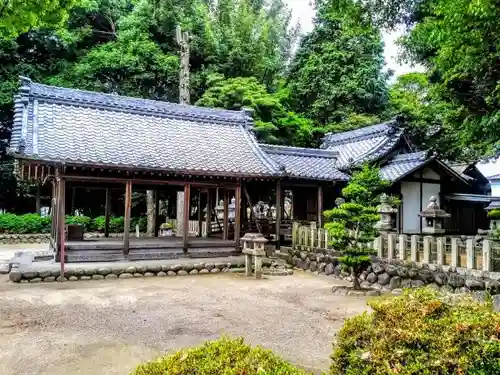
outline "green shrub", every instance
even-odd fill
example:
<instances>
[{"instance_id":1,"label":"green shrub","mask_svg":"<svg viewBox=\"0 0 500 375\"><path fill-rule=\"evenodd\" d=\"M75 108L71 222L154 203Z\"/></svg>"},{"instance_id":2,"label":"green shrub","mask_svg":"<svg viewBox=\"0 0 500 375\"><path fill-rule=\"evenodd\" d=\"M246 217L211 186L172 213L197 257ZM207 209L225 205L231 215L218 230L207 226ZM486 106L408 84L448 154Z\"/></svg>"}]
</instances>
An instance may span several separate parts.
<instances>
[{"instance_id":1,"label":"green shrub","mask_svg":"<svg viewBox=\"0 0 500 375\"><path fill-rule=\"evenodd\" d=\"M42 217L37 214L30 214L18 215L8 213L4 214L0 214L0 233L21 234L44 233L50 232L51 224L51 217Z\"/></svg>"},{"instance_id":2,"label":"green shrub","mask_svg":"<svg viewBox=\"0 0 500 375\"><path fill-rule=\"evenodd\" d=\"M92 230L95 231L100 232L104 232L105 230L105 216L99 216L95 218L94 217L92 224Z\"/></svg>"},{"instance_id":3,"label":"green shrub","mask_svg":"<svg viewBox=\"0 0 500 375\"><path fill-rule=\"evenodd\" d=\"M110 229L109 229L111 233L119 233L123 232L124 228L124 217L110 217Z\"/></svg>"},{"instance_id":4,"label":"green shrub","mask_svg":"<svg viewBox=\"0 0 500 375\"><path fill-rule=\"evenodd\" d=\"M296 368L277 356L271 351L258 346L252 347L244 342L242 338L234 339L222 338L215 341L209 341L199 347L182 350L174 354L165 356L153 361L139 365L131 375L196 375L258 375L294 375L305 374L305 372Z\"/></svg>"},{"instance_id":5,"label":"green shrub","mask_svg":"<svg viewBox=\"0 0 500 375\"><path fill-rule=\"evenodd\" d=\"M133 231L135 231L136 224L137 225L139 225L139 231L143 233L147 231L147 217L134 217L136 218L131 218L131 228L129 228Z\"/></svg>"},{"instance_id":6,"label":"green shrub","mask_svg":"<svg viewBox=\"0 0 500 375\"><path fill-rule=\"evenodd\" d=\"M368 303L374 312L347 319L338 335L332 356L331 375L384 375L388 374L411 375L477 375L500 374L500 314L493 312L491 302L483 304L464 298L453 301L430 289L407 290L403 296L390 299L378 299Z\"/></svg>"},{"instance_id":7,"label":"green shrub","mask_svg":"<svg viewBox=\"0 0 500 375\"><path fill-rule=\"evenodd\" d=\"M492 220L496 220L500 219L500 209L494 209L490 211L489 211L487 215L488 218Z\"/></svg>"},{"instance_id":8,"label":"green shrub","mask_svg":"<svg viewBox=\"0 0 500 375\"><path fill-rule=\"evenodd\" d=\"M90 217L84 216L66 216L65 220L66 224L78 224L83 226L85 231L87 232L92 230L92 220Z\"/></svg>"}]
</instances>

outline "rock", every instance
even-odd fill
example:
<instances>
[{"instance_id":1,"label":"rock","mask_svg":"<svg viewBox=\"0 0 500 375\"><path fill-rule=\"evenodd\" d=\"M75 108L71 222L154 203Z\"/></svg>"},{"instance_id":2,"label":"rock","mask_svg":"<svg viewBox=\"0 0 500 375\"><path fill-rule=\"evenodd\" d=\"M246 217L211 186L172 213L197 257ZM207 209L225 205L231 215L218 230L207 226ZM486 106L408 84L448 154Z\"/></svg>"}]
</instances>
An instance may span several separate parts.
<instances>
[{"instance_id":1,"label":"rock","mask_svg":"<svg viewBox=\"0 0 500 375\"><path fill-rule=\"evenodd\" d=\"M218 273L221 271L217 268L212 269L210 272L213 273Z\"/></svg>"},{"instance_id":2,"label":"rock","mask_svg":"<svg viewBox=\"0 0 500 375\"><path fill-rule=\"evenodd\" d=\"M421 269L418 273L417 279L423 281L425 284L434 280L434 276L430 270L428 269Z\"/></svg>"},{"instance_id":3,"label":"rock","mask_svg":"<svg viewBox=\"0 0 500 375\"><path fill-rule=\"evenodd\" d=\"M381 290L382 288L382 286L380 284L376 283L374 284L372 284L371 287L372 290Z\"/></svg>"},{"instance_id":4,"label":"rock","mask_svg":"<svg viewBox=\"0 0 500 375\"><path fill-rule=\"evenodd\" d=\"M210 271L206 269L203 269L199 271L199 274L209 274L210 272Z\"/></svg>"},{"instance_id":5,"label":"rock","mask_svg":"<svg viewBox=\"0 0 500 375\"><path fill-rule=\"evenodd\" d=\"M316 271L318 267L317 268L317 263L316 261L312 261L309 266L309 269L312 271Z\"/></svg>"},{"instance_id":6,"label":"rock","mask_svg":"<svg viewBox=\"0 0 500 375\"><path fill-rule=\"evenodd\" d=\"M4 264L0 264L0 274L8 274L10 270L10 266L9 263L2 263Z\"/></svg>"},{"instance_id":7,"label":"rock","mask_svg":"<svg viewBox=\"0 0 500 375\"><path fill-rule=\"evenodd\" d=\"M392 289L390 289L389 285L386 285L382 287L382 292L388 293L392 291Z\"/></svg>"},{"instance_id":8,"label":"rock","mask_svg":"<svg viewBox=\"0 0 500 375\"><path fill-rule=\"evenodd\" d=\"M493 307L495 311L499 311L500 313L500 294L497 294L492 296Z\"/></svg>"},{"instance_id":9,"label":"rock","mask_svg":"<svg viewBox=\"0 0 500 375\"><path fill-rule=\"evenodd\" d=\"M208 263L205 265L205 269L209 270L210 271L215 268L215 264L213 263Z\"/></svg>"},{"instance_id":10,"label":"rock","mask_svg":"<svg viewBox=\"0 0 500 375\"><path fill-rule=\"evenodd\" d=\"M396 288L392 290L392 293L396 295L400 295L403 294L403 289L399 288Z\"/></svg>"},{"instance_id":11,"label":"rock","mask_svg":"<svg viewBox=\"0 0 500 375\"><path fill-rule=\"evenodd\" d=\"M326 264L327 263L322 262L320 263L319 263L318 267L318 271L321 272L325 272Z\"/></svg>"},{"instance_id":12,"label":"rock","mask_svg":"<svg viewBox=\"0 0 500 375\"><path fill-rule=\"evenodd\" d=\"M397 276L393 276L390 280L389 285L389 287L391 290L398 289L401 287L401 283L402 281L401 277Z\"/></svg>"},{"instance_id":13,"label":"rock","mask_svg":"<svg viewBox=\"0 0 500 375\"><path fill-rule=\"evenodd\" d=\"M447 283L448 278L446 274L443 272L442 272L439 271L434 274L434 279L436 283L437 284L441 286Z\"/></svg>"},{"instance_id":14,"label":"rock","mask_svg":"<svg viewBox=\"0 0 500 375\"><path fill-rule=\"evenodd\" d=\"M106 267L102 268L101 268L97 270L97 274L100 275L105 276L111 273L111 269Z\"/></svg>"},{"instance_id":15,"label":"rock","mask_svg":"<svg viewBox=\"0 0 500 375\"><path fill-rule=\"evenodd\" d=\"M97 273L97 269L95 268L89 268L85 269L85 275L90 276L92 276ZM52 274L54 275L54 271Z\"/></svg>"},{"instance_id":16,"label":"rock","mask_svg":"<svg viewBox=\"0 0 500 375\"><path fill-rule=\"evenodd\" d=\"M169 276L176 276L177 275L176 272L172 271L168 271L167 274Z\"/></svg>"},{"instance_id":17,"label":"rock","mask_svg":"<svg viewBox=\"0 0 500 375\"><path fill-rule=\"evenodd\" d=\"M148 266L147 269L148 271L156 274L157 273L161 271L162 271L162 267L159 265L151 265L153 266Z\"/></svg>"},{"instance_id":18,"label":"rock","mask_svg":"<svg viewBox=\"0 0 500 375\"><path fill-rule=\"evenodd\" d=\"M378 279L377 280L380 285L384 286L388 284L389 284L390 280L390 276L386 273L382 273L378 275Z\"/></svg>"},{"instance_id":19,"label":"rock","mask_svg":"<svg viewBox=\"0 0 500 375\"><path fill-rule=\"evenodd\" d=\"M127 273L123 273L119 275L119 278L122 279L130 279L134 277L134 274L126 272ZM134 269L135 271L135 268Z\"/></svg>"},{"instance_id":20,"label":"rock","mask_svg":"<svg viewBox=\"0 0 500 375\"><path fill-rule=\"evenodd\" d=\"M181 276L185 276L188 275L188 272L184 270L179 270L177 273L177 275Z\"/></svg>"},{"instance_id":21,"label":"rock","mask_svg":"<svg viewBox=\"0 0 500 375\"><path fill-rule=\"evenodd\" d=\"M84 276L85 274L85 270L82 268L77 268L73 270L73 275L79 277Z\"/></svg>"},{"instance_id":22,"label":"rock","mask_svg":"<svg viewBox=\"0 0 500 375\"><path fill-rule=\"evenodd\" d=\"M162 271L161 271L157 273L158 278L159 277L163 277L167 276L167 273Z\"/></svg>"},{"instance_id":23,"label":"rock","mask_svg":"<svg viewBox=\"0 0 500 375\"><path fill-rule=\"evenodd\" d=\"M42 279L46 279L44 278L51 276L51 271L41 271L40 273L39 271L39 275Z\"/></svg>"},{"instance_id":24,"label":"rock","mask_svg":"<svg viewBox=\"0 0 500 375\"><path fill-rule=\"evenodd\" d=\"M403 267L398 267L397 270L397 276L402 277L400 278L404 279L409 277L408 270L407 268Z\"/></svg>"},{"instance_id":25,"label":"rock","mask_svg":"<svg viewBox=\"0 0 500 375\"><path fill-rule=\"evenodd\" d=\"M131 267L127 267L125 270L125 273L132 274L132 275L136 273L136 268L132 266Z\"/></svg>"},{"instance_id":26,"label":"rock","mask_svg":"<svg viewBox=\"0 0 500 375\"><path fill-rule=\"evenodd\" d=\"M487 280L485 283L485 287L491 294L495 294L499 292L500 290L500 282L496 280Z\"/></svg>"},{"instance_id":27,"label":"rock","mask_svg":"<svg viewBox=\"0 0 500 375\"><path fill-rule=\"evenodd\" d=\"M434 290L439 291L440 291L440 286L435 283L432 283L427 286L427 287Z\"/></svg>"},{"instance_id":28,"label":"rock","mask_svg":"<svg viewBox=\"0 0 500 375\"><path fill-rule=\"evenodd\" d=\"M183 270L189 273L193 268L194 270L194 265L192 264L185 264L182 266L182 270Z\"/></svg>"},{"instance_id":29,"label":"rock","mask_svg":"<svg viewBox=\"0 0 500 375\"><path fill-rule=\"evenodd\" d=\"M100 274L96 274L92 276L92 280L102 280L106 277Z\"/></svg>"},{"instance_id":30,"label":"rock","mask_svg":"<svg viewBox=\"0 0 500 375\"><path fill-rule=\"evenodd\" d=\"M475 279L468 278L465 282L466 287L472 290L480 290L484 289L485 285L484 281Z\"/></svg>"},{"instance_id":31,"label":"rock","mask_svg":"<svg viewBox=\"0 0 500 375\"><path fill-rule=\"evenodd\" d=\"M372 266L372 272L376 273L374 274L379 274L384 272L384 268L381 263L373 263Z\"/></svg>"},{"instance_id":32,"label":"rock","mask_svg":"<svg viewBox=\"0 0 500 375\"><path fill-rule=\"evenodd\" d=\"M486 292L484 291L476 291L472 292L472 298L480 303L485 303L486 299Z\"/></svg>"},{"instance_id":33,"label":"rock","mask_svg":"<svg viewBox=\"0 0 500 375\"><path fill-rule=\"evenodd\" d=\"M454 288L459 288L464 286L465 284L465 279L462 275L456 274L450 274L448 278L448 284Z\"/></svg>"},{"instance_id":34,"label":"rock","mask_svg":"<svg viewBox=\"0 0 500 375\"><path fill-rule=\"evenodd\" d=\"M456 289L456 292L461 293L469 293L470 291L471 290L466 287L461 287L460 289L459 287L457 291Z\"/></svg>"},{"instance_id":35,"label":"rock","mask_svg":"<svg viewBox=\"0 0 500 375\"><path fill-rule=\"evenodd\" d=\"M64 273L64 274L68 279L69 277L70 276L76 275L75 274L75 270L71 268L67 268Z\"/></svg>"},{"instance_id":36,"label":"rock","mask_svg":"<svg viewBox=\"0 0 500 375\"><path fill-rule=\"evenodd\" d=\"M55 280L55 276L48 276L44 278L43 281L46 282L54 282Z\"/></svg>"},{"instance_id":37,"label":"rock","mask_svg":"<svg viewBox=\"0 0 500 375\"><path fill-rule=\"evenodd\" d=\"M309 260L299 260L297 264L297 267L303 270L308 270L309 268Z\"/></svg>"},{"instance_id":38,"label":"rock","mask_svg":"<svg viewBox=\"0 0 500 375\"><path fill-rule=\"evenodd\" d=\"M403 279L401 283L401 287L404 289L407 289L412 287L411 280L412 279Z\"/></svg>"},{"instance_id":39,"label":"rock","mask_svg":"<svg viewBox=\"0 0 500 375\"><path fill-rule=\"evenodd\" d=\"M334 268L333 273L336 277L337 276L341 275L342 271L342 267L341 264L337 264Z\"/></svg>"},{"instance_id":40,"label":"rock","mask_svg":"<svg viewBox=\"0 0 500 375\"><path fill-rule=\"evenodd\" d=\"M394 265L389 264L389 265L386 266L385 271L389 276L397 276L398 274L398 267L397 267Z\"/></svg>"},{"instance_id":41,"label":"rock","mask_svg":"<svg viewBox=\"0 0 500 375\"><path fill-rule=\"evenodd\" d=\"M351 289L347 287L343 286L336 286L332 287L332 293L335 295L339 296L343 296L348 295Z\"/></svg>"},{"instance_id":42,"label":"rock","mask_svg":"<svg viewBox=\"0 0 500 375\"><path fill-rule=\"evenodd\" d=\"M194 269L190 271L189 274L192 275L196 275L200 272L196 269Z\"/></svg>"},{"instance_id":43,"label":"rock","mask_svg":"<svg viewBox=\"0 0 500 375\"><path fill-rule=\"evenodd\" d=\"M34 271L27 271L22 273L23 278L28 279L36 278L38 276L38 272Z\"/></svg>"},{"instance_id":44,"label":"rock","mask_svg":"<svg viewBox=\"0 0 500 375\"><path fill-rule=\"evenodd\" d=\"M408 272L408 277L413 279L418 277L419 271L419 269L415 268L411 268L407 270Z\"/></svg>"},{"instance_id":45,"label":"rock","mask_svg":"<svg viewBox=\"0 0 500 375\"><path fill-rule=\"evenodd\" d=\"M334 265L332 263L328 263L330 264L327 264L324 271L326 275L330 275L334 273Z\"/></svg>"},{"instance_id":46,"label":"rock","mask_svg":"<svg viewBox=\"0 0 500 375\"><path fill-rule=\"evenodd\" d=\"M22 278L22 274L21 273L18 269L13 269L9 274L9 280L13 282L20 282Z\"/></svg>"},{"instance_id":47,"label":"rock","mask_svg":"<svg viewBox=\"0 0 500 375\"><path fill-rule=\"evenodd\" d=\"M113 273L106 275L105 278L107 280L113 280L118 278L118 275L117 275Z\"/></svg>"},{"instance_id":48,"label":"rock","mask_svg":"<svg viewBox=\"0 0 500 375\"><path fill-rule=\"evenodd\" d=\"M153 277L156 275L152 272L145 272L144 275L146 277Z\"/></svg>"},{"instance_id":49,"label":"rock","mask_svg":"<svg viewBox=\"0 0 500 375\"><path fill-rule=\"evenodd\" d=\"M61 281L63 282L67 281L67 278L63 276L64 277L58 276L56 279L56 281L61 282Z\"/></svg>"},{"instance_id":50,"label":"rock","mask_svg":"<svg viewBox=\"0 0 500 375\"><path fill-rule=\"evenodd\" d=\"M205 267L205 263L201 262L203 263L198 263L194 265L194 268L199 271L203 270Z\"/></svg>"},{"instance_id":51,"label":"rock","mask_svg":"<svg viewBox=\"0 0 500 375\"><path fill-rule=\"evenodd\" d=\"M360 282L360 286L364 289L369 289L371 288L371 284L369 282L365 281L361 283Z\"/></svg>"},{"instance_id":52,"label":"rock","mask_svg":"<svg viewBox=\"0 0 500 375\"><path fill-rule=\"evenodd\" d=\"M42 278L38 277L36 278L34 278L29 281L31 283L40 283L42 280Z\"/></svg>"},{"instance_id":53,"label":"rock","mask_svg":"<svg viewBox=\"0 0 500 375\"><path fill-rule=\"evenodd\" d=\"M19 282L22 283L29 283L29 280L23 279Z\"/></svg>"},{"instance_id":54,"label":"rock","mask_svg":"<svg viewBox=\"0 0 500 375\"><path fill-rule=\"evenodd\" d=\"M145 276L141 273L136 272L136 273L133 274L133 277L136 278L141 278Z\"/></svg>"},{"instance_id":55,"label":"rock","mask_svg":"<svg viewBox=\"0 0 500 375\"><path fill-rule=\"evenodd\" d=\"M293 270L291 269L287 269L286 271L288 275L293 275Z\"/></svg>"},{"instance_id":56,"label":"rock","mask_svg":"<svg viewBox=\"0 0 500 375\"><path fill-rule=\"evenodd\" d=\"M161 271L167 273L170 269L171 271L171 266L169 265L162 265L161 267Z\"/></svg>"},{"instance_id":57,"label":"rock","mask_svg":"<svg viewBox=\"0 0 500 375\"><path fill-rule=\"evenodd\" d=\"M349 290L347 293L348 296L365 296L367 292L368 291L358 290Z\"/></svg>"},{"instance_id":58,"label":"rock","mask_svg":"<svg viewBox=\"0 0 500 375\"><path fill-rule=\"evenodd\" d=\"M417 288L421 287L425 285L423 281L421 280L411 280L411 287L413 288Z\"/></svg>"},{"instance_id":59,"label":"rock","mask_svg":"<svg viewBox=\"0 0 500 375\"><path fill-rule=\"evenodd\" d=\"M80 279L82 281L87 281L92 279L92 277L90 276L83 275L85 276L81 276Z\"/></svg>"},{"instance_id":60,"label":"rock","mask_svg":"<svg viewBox=\"0 0 500 375\"><path fill-rule=\"evenodd\" d=\"M136 273L145 274L143 273L147 272L147 266L146 266L138 265L140 266L136 266Z\"/></svg>"},{"instance_id":61,"label":"rock","mask_svg":"<svg viewBox=\"0 0 500 375\"><path fill-rule=\"evenodd\" d=\"M444 285L442 286L441 286L440 290L441 292L446 294L453 293L454 291L454 289L449 285Z\"/></svg>"},{"instance_id":62,"label":"rock","mask_svg":"<svg viewBox=\"0 0 500 375\"><path fill-rule=\"evenodd\" d=\"M366 291L366 296L380 296L381 294L380 290L370 290Z\"/></svg>"},{"instance_id":63,"label":"rock","mask_svg":"<svg viewBox=\"0 0 500 375\"><path fill-rule=\"evenodd\" d=\"M262 266L265 267L270 267L272 265L272 261L268 258L263 258L262 261ZM218 269L219 268L218 265L220 263L216 263L215 265Z\"/></svg>"},{"instance_id":64,"label":"rock","mask_svg":"<svg viewBox=\"0 0 500 375\"><path fill-rule=\"evenodd\" d=\"M308 259L308 253L303 251L301 252L300 253L300 259L304 260Z\"/></svg>"},{"instance_id":65,"label":"rock","mask_svg":"<svg viewBox=\"0 0 500 375\"><path fill-rule=\"evenodd\" d=\"M73 275L69 277L68 280L71 281L78 281L79 279L79 278Z\"/></svg>"},{"instance_id":66,"label":"rock","mask_svg":"<svg viewBox=\"0 0 500 375\"><path fill-rule=\"evenodd\" d=\"M377 282L378 278L377 274L376 274L372 272L373 273L369 273L366 278L366 281L372 284L376 282Z\"/></svg>"}]
</instances>

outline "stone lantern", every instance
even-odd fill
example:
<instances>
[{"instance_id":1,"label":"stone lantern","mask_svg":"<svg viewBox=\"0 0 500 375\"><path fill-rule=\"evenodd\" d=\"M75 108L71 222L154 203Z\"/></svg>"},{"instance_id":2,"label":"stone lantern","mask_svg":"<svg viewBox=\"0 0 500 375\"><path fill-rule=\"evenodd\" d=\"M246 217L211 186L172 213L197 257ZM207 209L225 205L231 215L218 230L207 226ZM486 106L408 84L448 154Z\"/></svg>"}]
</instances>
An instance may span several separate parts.
<instances>
[{"instance_id":1,"label":"stone lantern","mask_svg":"<svg viewBox=\"0 0 500 375\"><path fill-rule=\"evenodd\" d=\"M425 219L425 227L422 231L429 234L441 234L445 233L444 224L444 219L452 216L440 208L436 198L437 197L433 196L430 198L430 202L428 206L417 215Z\"/></svg>"},{"instance_id":2,"label":"stone lantern","mask_svg":"<svg viewBox=\"0 0 500 375\"><path fill-rule=\"evenodd\" d=\"M378 231L383 232L389 232L394 230L393 225L393 215L397 214L397 209L393 208L389 203L389 197L385 193L381 195L380 200L381 204L377 208L377 210L380 215L380 219L374 226Z\"/></svg>"},{"instance_id":3,"label":"stone lantern","mask_svg":"<svg viewBox=\"0 0 500 375\"><path fill-rule=\"evenodd\" d=\"M252 276L252 259L254 260L254 264L255 278L259 280L262 276L262 259L266 254L265 249L265 245L268 241L262 234L258 233L246 233L240 240L243 244L243 249L242 251L245 256L245 276Z\"/></svg>"},{"instance_id":4,"label":"stone lantern","mask_svg":"<svg viewBox=\"0 0 500 375\"><path fill-rule=\"evenodd\" d=\"M220 200L219 204L215 207L216 215L216 216L219 220L223 220L224 218L224 201L222 200Z\"/></svg>"}]
</instances>

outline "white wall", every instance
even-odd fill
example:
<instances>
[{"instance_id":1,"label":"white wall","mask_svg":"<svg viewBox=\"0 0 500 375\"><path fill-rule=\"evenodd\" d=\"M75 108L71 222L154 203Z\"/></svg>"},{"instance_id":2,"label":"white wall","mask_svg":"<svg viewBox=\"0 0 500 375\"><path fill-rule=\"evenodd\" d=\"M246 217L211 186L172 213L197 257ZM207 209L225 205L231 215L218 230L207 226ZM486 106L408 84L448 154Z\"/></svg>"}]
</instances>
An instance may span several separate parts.
<instances>
[{"instance_id":1,"label":"white wall","mask_svg":"<svg viewBox=\"0 0 500 375\"><path fill-rule=\"evenodd\" d=\"M500 181L492 181L490 182L492 193L491 191L491 195L496 197L500 197Z\"/></svg>"},{"instance_id":2,"label":"white wall","mask_svg":"<svg viewBox=\"0 0 500 375\"><path fill-rule=\"evenodd\" d=\"M420 211L420 204L421 200L420 193L420 182L401 182L402 206L402 229L403 233L420 233L420 218L417 216Z\"/></svg>"}]
</instances>

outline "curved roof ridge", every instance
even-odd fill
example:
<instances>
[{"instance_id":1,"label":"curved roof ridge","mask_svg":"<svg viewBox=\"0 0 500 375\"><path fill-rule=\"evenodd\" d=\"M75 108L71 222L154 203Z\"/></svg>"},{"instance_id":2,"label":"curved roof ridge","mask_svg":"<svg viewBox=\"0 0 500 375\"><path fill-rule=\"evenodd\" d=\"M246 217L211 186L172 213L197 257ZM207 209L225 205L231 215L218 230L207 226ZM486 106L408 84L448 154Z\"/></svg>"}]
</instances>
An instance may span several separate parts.
<instances>
[{"instance_id":1,"label":"curved roof ridge","mask_svg":"<svg viewBox=\"0 0 500 375\"><path fill-rule=\"evenodd\" d=\"M322 147L329 147L335 145L339 145L344 143L348 143L361 140L372 137L378 134L386 134L390 135L390 132L397 132L399 128L394 121L382 122L384 123L375 124L360 128L349 131L337 133L328 133L323 137L322 142L323 142Z\"/></svg>"},{"instance_id":2,"label":"curved roof ridge","mask_svg":"<svg viewBox=\"0 0 500 375\"><path fill-rule=\"evenodd\" d=\"M30 79L25 77L20 77L21 83L20 93L22 98L36 98L64 104L69 104L96 108L135 113L146 115L162 116L175 118L180 117L195 120L204 120L216 123L233 124L238 123L243 124L247 123L247 114L243 111L235 111L223 109L217 109L190 105L186 105L158 100L153 100L100 92L54 86L34 82Z\"/></svg>"},{"instance_id":3,"label":"curved roof ridge","mask_svg":"<svg viewBox=\"0 0 500 375\"><path fill-rule=\"evenodd\" d=\"M284 154L288 155L303 156L309 157L328 158L332 158L336 159L339 155L338 151L323 149L309 148L289 146L280 145L264 144L259 145L268 153Z\"/></svg>"}]
</instances>

